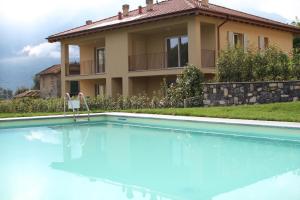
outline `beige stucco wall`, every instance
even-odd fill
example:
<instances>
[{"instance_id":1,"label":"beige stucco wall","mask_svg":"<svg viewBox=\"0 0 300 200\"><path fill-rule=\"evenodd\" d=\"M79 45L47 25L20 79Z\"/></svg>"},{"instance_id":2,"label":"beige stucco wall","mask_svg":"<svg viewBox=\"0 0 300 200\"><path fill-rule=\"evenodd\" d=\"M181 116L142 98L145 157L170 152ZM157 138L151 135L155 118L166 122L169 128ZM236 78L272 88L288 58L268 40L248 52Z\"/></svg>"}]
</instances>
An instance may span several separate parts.
<instances>
[{"instance_id":1,"label":"beige stucco wall","mask_svg":"<svg viewBox=\"0 0 300 200\"><path fill-rule=\"evenodd\" d=\"M66 77L62 74L62 93L69 89L65 81L74 80L80 80L80 90L90 96L94 95L94 82L100 79L105 81L107 96L115 96L115 94L120 92L124 95L136 94L145 91L150 94L152 91L157 89L162 75L171 75L175 76L181 73L183 69L154 70L135 72L129 72L128 69L129 56L134 55L148 54L165 52L165 38L171 36L188 35L189 41L189 63L199 67L205 74L213 74L216 69L207 69L201 68L201 49L217 50L217 26L225 20L204 16L191 16L184 17L145 24L122 29L103 32L91 35L82 36L78 38L67 39L62 42L62 65L67 59L68 50L66 45L71 44L76 44L80 46L80 61L94 60L95 54L94 55L95 48L101 47L105 47L106 70L104 74L99 75L80 76ZM235 22L229 21L222 26L220 30L220 45L221 49L227 48L228 42L228 31L247 34L249 46L257 49L258 43L258 36L263 36L268 37L271 45L275 45L287 52L291 51L293 36L291 33ZM117 84L114 78L120 78ZM150 78L136 78L141 76ZM113 87L113 85L118 85L118 87ZM62 71L65 69L63 65ZM80 69L84 71L87 69Z\"/></svg>"},{"instance_id":2,"label":"beige stucco wall","mask_svg":"<svg viewBox=\"0 0 300 200\"><path fill-rule=\"evenodd\" d=\"M288 53L290 52L293 46L293 34L289 32L286 32L273 29L265 28L247 24L245 24L237 22L232 22L230 21L223 25L220 30L220 43L221 49L226 49L228 45L228 31L233 32L247 34L249 47L252 48L257 49L258 47L258 37L261 36L268 37L270 45L273 45L278 47L285 52Z\"/></svg>"},{"instance_id":3,"label":"beige stucco wall","mask_svg":"<svg viewBox=\"0 0 300 200\"><path fill-rule=\"evenodd\" d=\"M95 97L95 85L98 84L103 85L105 89L105 79L95 79L97 80L93 79L95 80L81 80L79 84L80 84L80 91L84 93L85 96L90 97Z\"/></svg>"}]
</instances>

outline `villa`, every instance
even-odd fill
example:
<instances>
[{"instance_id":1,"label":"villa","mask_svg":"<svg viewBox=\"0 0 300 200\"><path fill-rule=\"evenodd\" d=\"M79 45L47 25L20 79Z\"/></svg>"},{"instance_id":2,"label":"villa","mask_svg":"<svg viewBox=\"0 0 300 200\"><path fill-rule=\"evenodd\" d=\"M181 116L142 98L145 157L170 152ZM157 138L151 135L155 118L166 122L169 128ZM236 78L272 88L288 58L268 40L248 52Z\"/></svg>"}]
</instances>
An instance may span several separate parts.
<instances>
[{"instance_id":1,"label":"villa","mask_svg":"<svg viewBox=\"0 0 300 200\"><path fill-rule=\"evenodd\" d=\"M254 48L263 50L270 45L275 45L285 52L291 52L294 35L300 33L300 29L293 26L212 4L205 0L168 0L154 4L152 0L146 0L146 6L130 11L129 5L123 5L122 11L115 16L94 22L89 20L82 26L52 35L47 38L49 42L61 42L61 93L70 92L72 84L78 85L79 90L87 96L93 97L98 95L115 96L119 94L126 96L138 94L144 92L150 96L160 88L163 77L170 83L174 82L177 75L181 74L184 66L188 63L199 67L208 79L213 78L216 72L216 61L220 51L230 46L239 46L243 48ZM70 71L70 65L75 66L69 59L69 48L72 44L80 47L80 61L77 65L78 69L75 73Z\"/></svg>"}]
</instances>

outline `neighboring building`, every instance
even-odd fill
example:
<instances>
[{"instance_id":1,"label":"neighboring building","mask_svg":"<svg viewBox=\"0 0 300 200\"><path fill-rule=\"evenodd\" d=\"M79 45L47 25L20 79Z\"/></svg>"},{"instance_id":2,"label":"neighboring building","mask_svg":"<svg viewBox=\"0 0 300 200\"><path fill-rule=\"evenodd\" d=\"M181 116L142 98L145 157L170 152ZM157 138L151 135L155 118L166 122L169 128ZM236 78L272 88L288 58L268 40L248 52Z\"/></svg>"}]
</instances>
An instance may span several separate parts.
<instances>
[{"instance_id":1,"label":"neighboring building","mask_svg":"<svg viewBox=\"0 0 300 200\"><path fill-rule=\"evenodd\" d=\"M39 78L40 82L40 92L41 98L51 98L60 97L61 95L61 66L62 65L58 64L50 67L44 70L37 74ZM71 96L78 95L79 91L79 81L70 81L70 91L67 92L69 92ZM80 73L79 72L79 63L70 63L69 66L69 74L71 75Z\"/></svg>"},{"instance_id":2,"label":"neighboring building","mask_svg":"<svg viewBox=\"0 0 300 200\"><path fill-rule=\"evenodd\" d=\"M208 3L208 0L199 1L195 0L170 0L153 4L153 0L146 0L146 6L129 12L129 5L123 5L123 12L113 17L94 22L87 20L85 25L47 37L49 42L61 42L62 86L62 93L69 92L72 81L78 81L80 89L86 96L92 96L103 94L114 97L118 94L129 95L135 95L144 91L150 95L160 88L161 81L166 78L168 82L173 82L178 74L182 73L184 67L187 63L195 65L201 69L207 78L213 77L216 71L216 59L220 50L225 49L229 46L236 46L256 48L262 50L270 45L275 45L288 53L292 48L294 34L300 34L300 29L289 25L245 13ZM69 45L78 45L80 49L80 62L78 74L71 74L69 64Z\"/></svg>"},{"instance_id":3,"label":"neighboring building","mask_svg":"<svg viewBox=\"0 0 300 200\"><path fill-rule=\"evenodd\" d=\"M14 96L14 98L40 98L40 91L38 90L28 90L24 92Z\"/></svg>"},{"instance_id":4,"label":"neighboring building","mask_svg":"<svg viewBox=\"0 0 300 200\"><path fill-rule=\"evenodd\" d=\"M60 97L61 95L61 65L59 64L55 65L54 65L44 70L37 74L39 76L40 84L40 94L41 98L51 98Z\"/></svg>"}]
</instances>

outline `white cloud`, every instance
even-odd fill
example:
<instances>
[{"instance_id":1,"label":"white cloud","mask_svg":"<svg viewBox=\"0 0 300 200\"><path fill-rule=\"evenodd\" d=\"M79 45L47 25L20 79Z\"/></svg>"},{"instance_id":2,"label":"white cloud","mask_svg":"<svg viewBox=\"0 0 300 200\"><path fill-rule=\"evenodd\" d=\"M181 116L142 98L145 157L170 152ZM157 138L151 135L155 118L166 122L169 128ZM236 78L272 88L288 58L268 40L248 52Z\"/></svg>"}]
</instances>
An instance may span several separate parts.
<instances>
[{"instance_id":1,"label":"white cloud","mask_svg":"<svg viewBox=\"0 0 300 200\"><path fill-rule=\"evenodd\" d=\"M60 48L58 43L51 43L45 42L34 46L30 45L25 46L21 51L21 54L25 56L32 57L45 57L56 58L60 58Z\"/></svg>"}]
</instances>

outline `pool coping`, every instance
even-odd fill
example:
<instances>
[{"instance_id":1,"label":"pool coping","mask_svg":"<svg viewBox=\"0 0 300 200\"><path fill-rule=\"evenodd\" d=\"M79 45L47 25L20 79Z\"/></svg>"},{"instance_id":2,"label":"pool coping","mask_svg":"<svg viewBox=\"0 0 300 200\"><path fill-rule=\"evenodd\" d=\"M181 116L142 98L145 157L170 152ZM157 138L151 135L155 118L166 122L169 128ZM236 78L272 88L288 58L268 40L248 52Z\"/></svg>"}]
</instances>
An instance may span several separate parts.
<instances>
[{"instance_id":1,"label":"pool coping","mask_svg":"<svg viewBox=\"0 0 300 200\"><path fill-rule=\"evenodd\" d=\"M91 117L106 116L124 117L143 118L156 119L171 120L186 121L197 122L220 123L225 124L242 125L259 126L263 126L283 128L295 128L300 129L300 123L296 122L290 122L272 121L252 120L238 119L216 118L203 117L183 116L168 115L148 114L135 113L115 112L106 112L102 113L91 113L90 115ZM73 118L73 115L52 115L48 116L39 116L29 117L7 118L0 118L0 122L23 121L31 120L46 119L69 118ZM87 117L89 114L80 114L79 117Z\"/></svg>"}]
</instances>

